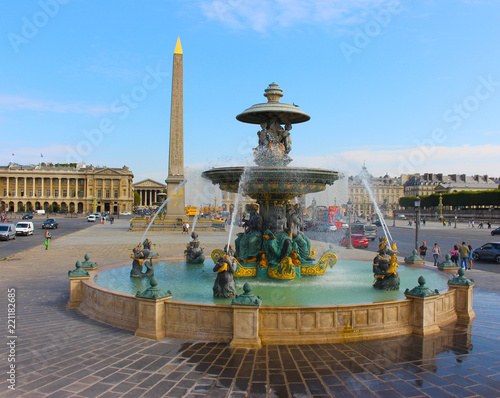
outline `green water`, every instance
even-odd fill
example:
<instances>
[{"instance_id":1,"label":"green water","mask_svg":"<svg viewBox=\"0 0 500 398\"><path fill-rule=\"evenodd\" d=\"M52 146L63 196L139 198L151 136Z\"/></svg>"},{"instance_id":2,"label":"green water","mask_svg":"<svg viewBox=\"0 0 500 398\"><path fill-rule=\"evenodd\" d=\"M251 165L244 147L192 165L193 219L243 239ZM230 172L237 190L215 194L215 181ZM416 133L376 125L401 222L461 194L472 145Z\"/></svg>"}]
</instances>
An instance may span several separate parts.
<instances>
[{"instance_id":1,"label":"green water","mask_svg":"<svg viewBox=\"0 0 500 398\"><path fill-rule=\"evenodd\" d=\"M448 290L447 283L449 277L436 270L399 265L398 271L401 280L400 291L379 291L372 287L374 279L370 262L339 260L333 269L328 268L323 276L305 276L289 281L249 278L235 278L238 295L243 293L242 285L246 282L250 282L254 295L260 295L263 299L262 305L271 306L323 306L356 304L405 299L404 292L406 288L411 289L418 285L417 279L422 275L427 279L426 287L444 292ZM203 304L230 304L232 299L214 299L212 289L216 275L213 271L213 262L208 258L203 265L186 265L184 261L172 262L160 262L155 265L155 275L162 289L173 292L172 300L176 301ZM142 291L149 287L148 278L130 278L131 265L100 272L95 278L96 284L111 290L135 295L137 291Z\"/></svg>"}]
</instances>

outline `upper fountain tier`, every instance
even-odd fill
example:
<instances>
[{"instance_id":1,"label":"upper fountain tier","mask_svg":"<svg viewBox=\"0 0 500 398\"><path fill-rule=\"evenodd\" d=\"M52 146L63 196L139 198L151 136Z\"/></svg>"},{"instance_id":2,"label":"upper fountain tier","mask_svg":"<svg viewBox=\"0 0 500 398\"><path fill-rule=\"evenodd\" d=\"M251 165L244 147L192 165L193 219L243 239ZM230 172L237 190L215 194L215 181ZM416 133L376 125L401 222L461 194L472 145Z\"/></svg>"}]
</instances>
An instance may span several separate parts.
<instances>
[{"instance_id":1,"label":"upper fountain tier","mask_svg":"<svg viewBox=\"0 0 500 398\"><path fill-rule=\"evenodd\" d=\"M266 123L273 118L276 117L280 124L292 124L305 122L310 120L310 116L301 110L294 104L279 103L279 99L283 96L283 90L273 81L265 91L264 96L268 99L267 103L256 104L247 109L236 117L237 120L245 123L256 124Z\"/></svg>"}]
</instances>

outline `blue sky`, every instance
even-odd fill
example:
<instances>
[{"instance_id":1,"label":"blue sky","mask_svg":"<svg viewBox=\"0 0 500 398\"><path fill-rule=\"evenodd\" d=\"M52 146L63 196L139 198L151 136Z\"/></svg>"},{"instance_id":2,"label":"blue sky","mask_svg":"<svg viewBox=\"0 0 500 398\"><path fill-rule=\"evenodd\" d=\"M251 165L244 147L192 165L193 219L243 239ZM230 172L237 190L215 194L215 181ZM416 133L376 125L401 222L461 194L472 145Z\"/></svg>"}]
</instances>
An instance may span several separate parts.
<instances>
[{"instance_id":1,"label":"blue sky","mask_svg":"<svg viewBox=\"0 0 500 398\"><path fill-rule=\"evenodd\" d=\"M172 59L177 37L181 38L184 55L184 138L186 166L204 168L250 162L251 148L256 146L258 126L239 123L234 117L255 103L265 102L262 91L273 81L284 90L283 102L298 104L312 118L309 122L293 126L292 165L323 167L357 174L364 162L373 175L432 172L500 175L500 54L498 47L500 36L500 2L493 0L406 1L362 0L351 1L325 0L160 0L138 1L29 0L0 2L0 129L1 135L0 164L81 161L96 165L115 167L126 165L135 173L135 182L149 177L161 181L167 177Z\"/></svg>"}]
</instances>

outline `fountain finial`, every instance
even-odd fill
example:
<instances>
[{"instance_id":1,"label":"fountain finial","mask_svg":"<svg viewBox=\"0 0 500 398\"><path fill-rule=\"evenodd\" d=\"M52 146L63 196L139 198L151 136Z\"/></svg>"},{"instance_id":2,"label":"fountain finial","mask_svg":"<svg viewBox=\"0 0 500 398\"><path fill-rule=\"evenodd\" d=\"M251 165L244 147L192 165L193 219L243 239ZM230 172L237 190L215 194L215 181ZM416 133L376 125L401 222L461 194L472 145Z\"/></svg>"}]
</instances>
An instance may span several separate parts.
<instances>
[{"instance_id":1,"label":"fountain finial","mask_svg":"<svg viewBox=\"0 0 500 398\"><path fill-rule=\"evenodd\" d=\"M273 103L271 102L277 103L283 95L283 91L277 84L273 82L273 83L269 84L268 88L265 89L265 93L264 96L268 99L268 103Z\"/></svg>"}]
</instances>

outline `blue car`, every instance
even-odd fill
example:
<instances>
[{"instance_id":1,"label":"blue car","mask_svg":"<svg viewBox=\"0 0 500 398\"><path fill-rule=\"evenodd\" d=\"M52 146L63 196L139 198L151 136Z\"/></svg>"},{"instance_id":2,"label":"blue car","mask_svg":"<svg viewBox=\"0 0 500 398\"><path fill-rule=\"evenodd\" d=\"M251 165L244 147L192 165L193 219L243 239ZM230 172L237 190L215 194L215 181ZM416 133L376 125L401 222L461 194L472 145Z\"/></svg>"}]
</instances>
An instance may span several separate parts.
<instances>
[{"instance_id":1,"label":"blue car","mask_svg":"<svg viewBox=\"0 0 500 398\"><path fill-rule=\"evenodd\" d=\"M485 244L479 248L475 249L472 254L473 260L492 260L499 264L500 264L500 242L492 242Z\"/></svg>"}]
</instances>

